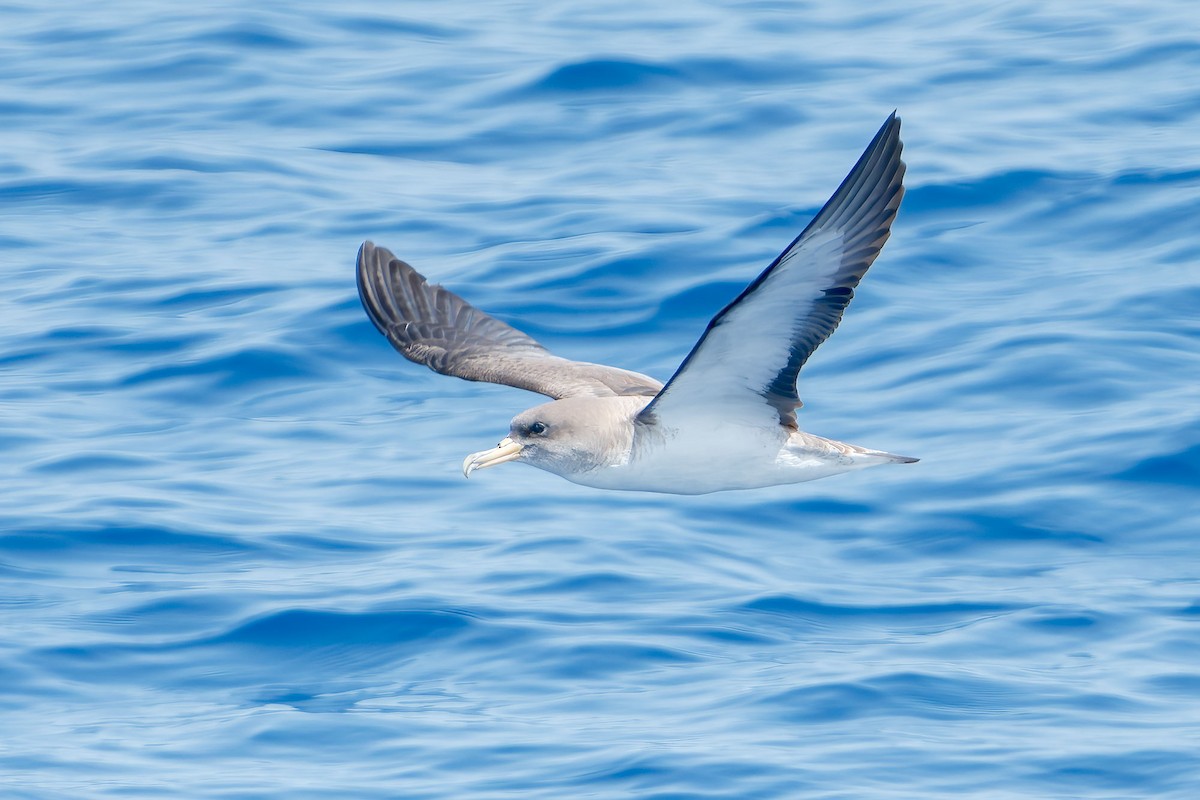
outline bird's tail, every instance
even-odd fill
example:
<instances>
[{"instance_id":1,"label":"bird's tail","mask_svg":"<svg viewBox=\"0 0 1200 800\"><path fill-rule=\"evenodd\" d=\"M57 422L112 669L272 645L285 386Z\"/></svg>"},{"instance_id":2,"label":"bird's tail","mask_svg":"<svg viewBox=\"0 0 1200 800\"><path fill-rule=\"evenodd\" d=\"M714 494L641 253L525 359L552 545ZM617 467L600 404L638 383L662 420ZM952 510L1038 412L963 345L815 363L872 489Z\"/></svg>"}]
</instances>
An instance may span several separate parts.
<instances>
[{"instance_id":1,"label":"bird's tail","mask_svg":"<svg viewBox=\"0 0 1200 800\"><path fill-rule=\"evenodd\" d=\"M867 448L842 442L830 442L845 454L849 456L855 461L859 461L865 466L887 463L905 464L917 462L921 459Z\"/></svg>"}]
</instances>

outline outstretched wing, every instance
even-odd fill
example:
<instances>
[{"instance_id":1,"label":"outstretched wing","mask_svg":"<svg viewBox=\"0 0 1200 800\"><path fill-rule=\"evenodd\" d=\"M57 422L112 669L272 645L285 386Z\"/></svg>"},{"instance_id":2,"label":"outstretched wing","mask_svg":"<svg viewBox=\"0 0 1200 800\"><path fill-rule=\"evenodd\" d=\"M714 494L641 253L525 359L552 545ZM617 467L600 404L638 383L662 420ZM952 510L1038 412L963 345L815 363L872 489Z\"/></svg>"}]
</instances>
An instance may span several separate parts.
<instances>
[{"instance_id":1,"label":"outstretched wing","mask_svg":"<svg viewBox=\"0 0 1200 800\"><path fill-rule=\"evenodd\" d=\"M365 241L358 254L357 279L360 297L370 319L402 355L439 373L469 380L497 383L536 392L557 399L572 396L654 395L663 387L659 381L631 371L556 357L528 335L478 310L453 293L437 285L430 285L422 275L384 248Z\"/></svg>"},{"instance_id":2,"label":"outstretched wing","mask_svg":"<svg viewBox=\"0 0 1200 800\"><path fill-rule=\"evenodd\" d=\"M705 332L662 391L638 417L641 422L650 423L688 416L721 416L765 422L774 417L785 427L796 428L795 409L801 404L796 390L797 373L812 353L837 327L856 287L886 241L904 191L899 118L892 114L829 201L792 244L730 304L712 319Z\"/></svg>"}]
</instances>

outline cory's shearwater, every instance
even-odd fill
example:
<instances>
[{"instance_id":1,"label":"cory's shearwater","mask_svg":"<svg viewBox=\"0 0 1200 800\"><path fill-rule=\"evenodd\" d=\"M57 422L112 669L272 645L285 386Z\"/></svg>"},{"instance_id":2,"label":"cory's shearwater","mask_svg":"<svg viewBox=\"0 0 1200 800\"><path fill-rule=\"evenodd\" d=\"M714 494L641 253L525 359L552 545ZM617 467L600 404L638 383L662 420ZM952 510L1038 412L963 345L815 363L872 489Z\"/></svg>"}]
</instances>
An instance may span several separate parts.
<instances>
[{"instance_id":1,"label":"cory's shearwater","mask_svg":"<svg viewBox=\"0 0 1200 800\"><path fill-rule=\"evenodd\" d=\"M893 112L835 193L798 237L731 303L718 313L666 385L636 372L557 357L529 336L471 306L460 297L426 279L387 250L366 241L359 251L357 269L360 298L373 323L405 358L447 375L514 386L554 398L513 418L508 435L496 447L466 456L464 474L510 461L522 461L580 484L601 488L691 494L801 482L880 464L909 463L918 460L823 438L798 430L795 411L801 404L796 389L798 372L812 353L836 328L857 285L882 248L904 193L899 120Z\"/></svg>"}]
</instances>

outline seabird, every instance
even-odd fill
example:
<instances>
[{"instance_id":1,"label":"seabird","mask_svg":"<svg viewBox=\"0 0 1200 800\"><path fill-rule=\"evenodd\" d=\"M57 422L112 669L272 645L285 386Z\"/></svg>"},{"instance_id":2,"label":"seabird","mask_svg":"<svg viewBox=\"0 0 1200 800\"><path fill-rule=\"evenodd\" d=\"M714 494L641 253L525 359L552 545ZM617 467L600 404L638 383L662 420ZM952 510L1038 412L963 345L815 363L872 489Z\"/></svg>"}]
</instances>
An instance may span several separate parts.
<instances>
[{"instance_id":1,"label":"seabird","mask_svg":"<svg viewBox=\"0 0 1200 800\"><path fill-rule=\"evenodd\" d=\"M388 250L365 241L358 253L357 280L361 300L372 322L404 357L442 374L522 388L553 399L513 417L508 435L495 447L465 457L463 475L511 461L523 462L589 487L683 494L696 494L802 482L876 465L914 462L918 460L824 438L798 430L795 410L802 405L796 390L798 372L812 353L836 328L855 288L886 242L904 192L899 117L892 113L849 174L809 225L745 290L711 320L702 336L666 384L633 371L556 357L531 337L484 313L441 286L434 285Z\"/></svg>"}]
</instances>

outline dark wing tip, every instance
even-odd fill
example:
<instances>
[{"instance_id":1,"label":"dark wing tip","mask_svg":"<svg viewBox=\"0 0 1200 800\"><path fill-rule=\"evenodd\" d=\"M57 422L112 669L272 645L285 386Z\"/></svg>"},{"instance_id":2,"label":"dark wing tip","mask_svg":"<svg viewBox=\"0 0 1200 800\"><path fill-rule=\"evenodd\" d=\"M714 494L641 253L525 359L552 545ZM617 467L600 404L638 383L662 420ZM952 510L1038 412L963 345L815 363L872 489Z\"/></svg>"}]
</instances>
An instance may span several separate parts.
<instances>
[{"instance_id":1,"label":"dark wing tip","mask_svg":"<svg viewBox=\"0 0 1200 800\"><path fill-rule=\"evenodd\" d=\"M396 312L388 279L389 266L393 262L411 270L412 268L400 261L388 249L377 247L369 240L363 242L358 252L356 273L360 300L370 320L381 333L387 335L391 324L397 323Z\"/></svg>"},{"instance_id":2,"label":"dark wing tip","mask_svg":"<svg viewBox=\"0 0 1200 800\"><path fill-rule=\"evenodd\" d=\"M809 231L829 226L852 230L874 224L884 232L884 240L903 193L903 182L906 166L901 157L903 146L900 136L901 120L893 111L834 193L795 242L800 242ZM882 245L881 240L875 250L876 254Z\"/></svg>"},{"instance_id":3,"label":"dark wing tip","mask_svg":"<svg viewBox=\"0 0 1200 800\"><path fill-rule=\"evenodd\" d=\"M357 281L361 302L373 324L403 356L443 374L474 380L496 382L526 388L524 381L511 375L493 375L496 360L548 355L546 349L527 335L479 310L452 292L439 285L429 283L421 273L386 249L367 241L360 248L357 261Z\"/></svg>"},{"instance_id":4,"label":"dark wing tip","mask_svg":"<svg viewBox=\"0 0 1200 800\"><path fill-rule=\"evenodd\" d=\"M357 282L361 302L368 316L379 331L390 338L399 334L398 326L414 322L453 322L453 304L440 301L442 295L449 295L463 306L465 302L438 286L429 285L425 277L410 265L397 257L388 249L374 245L371 241L365 241L359 250L357 260Z\"/></svg>"}]
</instances>

